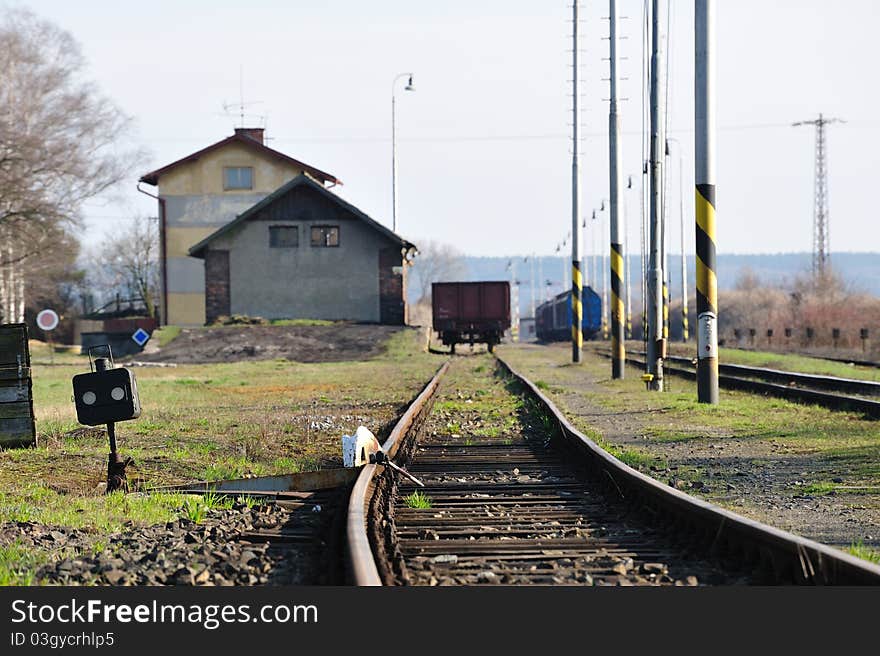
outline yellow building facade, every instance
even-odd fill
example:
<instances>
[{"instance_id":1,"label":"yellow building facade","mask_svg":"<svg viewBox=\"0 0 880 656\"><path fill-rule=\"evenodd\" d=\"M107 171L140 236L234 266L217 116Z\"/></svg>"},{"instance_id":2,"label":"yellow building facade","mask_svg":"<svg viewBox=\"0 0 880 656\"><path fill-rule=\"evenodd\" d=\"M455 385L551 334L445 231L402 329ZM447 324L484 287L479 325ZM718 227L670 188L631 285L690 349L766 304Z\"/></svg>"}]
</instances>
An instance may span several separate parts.
<instances>
[{"instance_id":1,"label":"yellow building facade","mask_svg":"<svg viewBox=\"0 0 880 656\"><path fill-rule=\"evenodd\" d=\"M160 310L162 323L183 326L200 326L205 324L205 280L203 260L188 256L190 248L286 183L304 172L327 186L340 183L335 177L265 146L261 129L238 128L234 135L142 177L139 181L157 187L160 223L160 265L162 306Z\"/></svg>"}]
</instances>

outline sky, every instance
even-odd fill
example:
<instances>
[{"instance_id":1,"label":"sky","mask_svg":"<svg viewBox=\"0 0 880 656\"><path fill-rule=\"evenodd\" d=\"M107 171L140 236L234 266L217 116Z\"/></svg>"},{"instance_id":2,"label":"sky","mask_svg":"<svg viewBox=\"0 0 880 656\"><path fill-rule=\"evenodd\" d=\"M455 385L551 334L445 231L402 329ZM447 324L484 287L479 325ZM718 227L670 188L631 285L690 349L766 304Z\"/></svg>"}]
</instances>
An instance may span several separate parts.
<instances>
[{"instance_id":1,"label":"sky","mask_svg":"<svg viewBox=\"0 0 880 656\"><path fill-rule=\"evenodd\" d=\"M418 244L429 239L449 243L469 255L553 254L571 226L570 0L374 0L301 1L154 0L150 4L88 0L33 0L23 5L70 32L80 44L88 64L87 76L135 122L134 143L149 152L146 162L110 196L90 201L84 209L86 242L94 243L135 215L156 215L156 202L135 191L139 176L232 134L243 89L247 125L266 125L270 146L342 179L337 193L379 221L391 227L391 82L399 72L413 72L415 93L397 88L399 233ZM828 127L831 251L880 251L880 232L872 222L874 178L880 147L880 94L874 49L880 4L869 0L764 0L717 1L717 246L720 253L806 252L812 249L814 129L789 125L824 114L849 121ZM608 194L608 39L608 3L581 2L582 214L587 220ZM670 54L669 133L680 144L686 250L693 252L693 1L670 0L667 50ZM621 113L624 174L633 174L636 189L626 194L629 252L637 252L641 153L642 0L619 0L621 27ZM679 251L679 156L674 143L670 163L669 217L672 252ZM584 243L585 253L608 238L591 221Z\"/></svg>"}]
</instances>

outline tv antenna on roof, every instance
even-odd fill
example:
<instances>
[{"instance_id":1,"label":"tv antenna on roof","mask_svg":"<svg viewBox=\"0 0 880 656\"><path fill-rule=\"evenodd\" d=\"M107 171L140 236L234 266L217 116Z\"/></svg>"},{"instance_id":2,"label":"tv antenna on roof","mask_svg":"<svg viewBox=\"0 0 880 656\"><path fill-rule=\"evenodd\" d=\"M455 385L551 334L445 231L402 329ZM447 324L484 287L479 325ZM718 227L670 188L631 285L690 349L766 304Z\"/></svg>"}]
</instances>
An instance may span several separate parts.
<instances>
[{"instance_id":1,"label":"tv antenna on roof","mask_svg":"<svg viewBox=\"0 0 880 656\"><path fill-rule=\"evenodd\" d=\"M243 89L243 65L240 65L240 95L238 103L228 103L224 101L222 105L224 111L226 115L231 115L231 109L238 108L239 119L240 123L238 127L245 128L245 116L259 119L265 128L266 114L245 114L245 108L252 105L262 104L264 101L245 101Z\"/></svg>"}]
</instances>

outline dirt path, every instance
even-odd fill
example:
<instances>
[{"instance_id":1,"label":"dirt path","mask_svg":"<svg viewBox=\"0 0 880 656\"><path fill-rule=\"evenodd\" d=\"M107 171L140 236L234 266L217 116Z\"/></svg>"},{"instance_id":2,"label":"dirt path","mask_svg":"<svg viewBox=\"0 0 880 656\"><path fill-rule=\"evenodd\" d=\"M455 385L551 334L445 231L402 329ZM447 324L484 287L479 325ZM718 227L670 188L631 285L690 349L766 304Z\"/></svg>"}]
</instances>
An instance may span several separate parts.
<instances>
[{"instance_id":1,"label":"dirt path","mask_svg":"<svg viewBox=\"0 0 880 656\"><path fill-rule=\"evenodd\" d=\"M149 362L206 363L282 359L301 362L332 362L369 359L382 353L389 337L405 328L394 326L340 323L323 326L274 326L270 325L226 326L184 329L179 336L155 353L141 355L136 359Z\"/></svg>"},{"instance_id":2,"label":"dirt path","mask_svg":"<svg viewBox=\"0 0 880 656\"><path fill-rule=\"evenodd\" d=\"M662 481L748 516L823 542L843 547L859 543L874 549L880 548L880 483L877 472L877 457L880 452L880 425L852 415L724 391L721 406L713 413L694 406L692 384L672 377L672 391L657 395L644 394L637 369L627 368L628 381L611 381L608 360L589 353L581 366L570 365L568 347L521 345L502 347L501 353L513 366L545 388L554 401L578 427L602 439L628 463ZM858 446L848 442L850 432L860 435ZM772 415L775 423L764 420Z\"/></svg>"}]
</instances>

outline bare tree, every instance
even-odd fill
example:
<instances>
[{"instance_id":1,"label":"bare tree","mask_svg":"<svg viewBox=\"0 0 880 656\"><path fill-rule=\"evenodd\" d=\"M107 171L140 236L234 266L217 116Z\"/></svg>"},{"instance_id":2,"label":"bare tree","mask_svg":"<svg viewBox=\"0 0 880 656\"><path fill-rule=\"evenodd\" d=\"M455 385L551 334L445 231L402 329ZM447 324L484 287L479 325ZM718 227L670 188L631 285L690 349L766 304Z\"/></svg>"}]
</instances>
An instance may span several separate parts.
<instances>
[{"instance_id":1,"label":"bare tree","mask_svg":"<svg viewBox=\"0 0 880 656\"><path fill-rule=\"evenodd\" d=\"M142 153L122 146L131 122L117 107L83 79L84 62L78 46L70 34L26 10L8 10L0 19L0 244L0 308L6 320L20 321L23 317L26 264L38 254L49 259L58 243L59 230L68 230L79 225L79 212L83 202L104 192L121 180L140 158Z\"/></svg>"},{"instance_id":2,"label":"bare tree","mask_svg":"<svg viewBox=\"0 0 880 656\"><path fill-rule=\"evenodd\" d=\"M431 283L441 281L452 281L463 277L467 271L462 254L452 245L429 240L420 247L412 269L412 274L420 295L418 301L430 299Z\"/></svg>"},{"instance_id":3,"label":"bare tree","mask_svg":"<svg viewBox=\"0 0 880 656\"><path fill-rule=\"evenodd\" d=\"M111 300L116 294L143 304L149 317L155 317L155 305L159 297L159 250L158 231L156 219L145 217L135 217L128 227L101 244L100 250L92 253L90 259L93 263L89 275L93 288L103 293L106 299Z\"/></svg>"}]
</instances>

